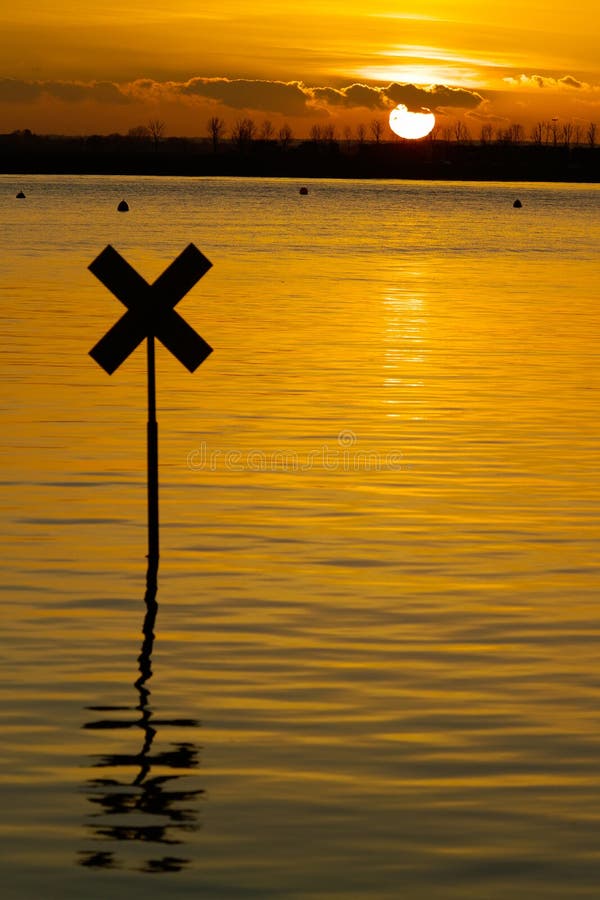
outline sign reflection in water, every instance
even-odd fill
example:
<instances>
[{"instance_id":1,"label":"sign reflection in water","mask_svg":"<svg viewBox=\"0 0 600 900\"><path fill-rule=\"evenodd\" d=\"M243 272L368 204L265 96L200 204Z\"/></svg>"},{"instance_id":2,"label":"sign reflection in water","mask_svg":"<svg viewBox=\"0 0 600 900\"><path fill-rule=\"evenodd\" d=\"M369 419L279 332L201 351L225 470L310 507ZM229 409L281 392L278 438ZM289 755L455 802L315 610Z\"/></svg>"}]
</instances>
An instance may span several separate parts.
<instances>
[{"instance_id":1,"label":"sign reflection in water","mask_svg":"<svg viewBox=\"0 0 600 900\"><path fill-rule=\"evenodd\" d=\"M155 636L154 629L158 610L156 568L149 566L145 597L146 613L143 625L143 642L138 660L139 676L134 684L139 699L134 707L108 706L87 706L93 712L138 714L134 719L115 717L88 722L82 727L99 731L134 729L137 737L141 731L141 748L136 752L112 753L95 757L94 768L114 770L109 777L93 777L86 784L86 794L96 810L85 820L86 831L96 840L111 842L110 849L87 848L79 853L78 864L93 868L132 867L147 873L181 871L189 862L179 849L169 852L167 848L180 848L184 842L182 833L199 830L198 798L205 792L201 789L186 789L173 785L179 779L192 773L199 765L199 748L192 742L173 742L165 750L156 750L159 728L198 728L198 720L155 718L150 703L150 691L147 685L152 676L152 654ZM139 852L126 853L126 845L149 845L153 851L151 856L140 856Z\"/></svg>"}]
</instances>

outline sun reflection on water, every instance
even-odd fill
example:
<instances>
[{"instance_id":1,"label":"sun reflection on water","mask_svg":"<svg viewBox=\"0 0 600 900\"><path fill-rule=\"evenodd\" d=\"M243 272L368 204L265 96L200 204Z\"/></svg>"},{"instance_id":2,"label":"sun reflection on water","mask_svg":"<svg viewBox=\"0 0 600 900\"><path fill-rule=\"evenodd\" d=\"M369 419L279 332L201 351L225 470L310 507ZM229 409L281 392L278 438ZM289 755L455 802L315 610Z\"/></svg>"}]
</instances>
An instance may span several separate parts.
<instances>
[{"instance_id":1,"label":"sun reflection on water","mask_svg":"<svg viewBox=\"0 0 600 900\"><path fill-rule=\"evenodd\" d=\"M387 405L404 408L385 412L388 418L406 417L418 422L422 417L409 407L418 406L423 403L423 394L424 380L418 377L428 357L426 348L427 334L426 297L411 290L410 281L417 281L423 276L419 271L402 274L410 282L408 287L400 287L388 291L383 300L385 330L383 336L384 358L383 368L385 373L384 388L389 389L390 396L385 396L383 402Z\"/></svg>"}]
</instances>

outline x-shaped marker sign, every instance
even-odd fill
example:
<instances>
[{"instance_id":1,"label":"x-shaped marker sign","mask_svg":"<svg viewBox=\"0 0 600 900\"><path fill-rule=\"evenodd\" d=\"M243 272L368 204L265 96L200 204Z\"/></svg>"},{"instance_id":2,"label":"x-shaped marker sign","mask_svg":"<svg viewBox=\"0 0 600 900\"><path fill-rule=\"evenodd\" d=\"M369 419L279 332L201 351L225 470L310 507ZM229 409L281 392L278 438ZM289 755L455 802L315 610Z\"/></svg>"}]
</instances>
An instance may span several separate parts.
<instances>
[{"instance_id":1,"label":"x-shaped marker sign","mask_svg":"<svg viewBox=\"0 0 600 900\"><path fill-rule=\"evenodd\" d=\"M181 299L213 265L193 244L189 245L167 268L152 285L148 284L112 246L108 245L89 266L90 271L127 307L127 311L95 346L90 352L91 356L108 374L112 374L146 337L156 336L191 373L212 353L212 347L173 309Z\"/></svg>"}]
</instances>

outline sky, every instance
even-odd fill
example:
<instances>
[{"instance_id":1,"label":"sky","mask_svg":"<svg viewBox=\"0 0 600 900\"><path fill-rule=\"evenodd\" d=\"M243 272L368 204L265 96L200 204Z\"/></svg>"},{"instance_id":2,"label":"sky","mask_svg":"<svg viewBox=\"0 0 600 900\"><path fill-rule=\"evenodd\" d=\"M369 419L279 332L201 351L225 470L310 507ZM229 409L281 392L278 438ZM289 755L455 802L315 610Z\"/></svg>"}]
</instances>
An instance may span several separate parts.
<instances>
[{"instance_id":1,"label":"sky","mask_svg":"<svg viewBox=\"0 0 600 900\"><path fill-rule=\"evenodd\" d=\"M80 0L25 0L2 13L0 35L0 134L27 128L37 133L82 134L122 132L160 118L167 136L207 136L207 121L218 115L230 130L241 118L252 118L258 129L268 120L276 132L285 122L297 137L307 136L314 125L333 126L339 136L379 118L384 123L396 103L433 110L442 131L461 120L475 139L486 124L498 131L519 123L528 137L536 123L554 120L587 131L590 122L600 123L600 12L596 0L575 0L570 4L548 4L547 0L505 0L502 4L457 0L362 0L293 0L283 3L266 0L107 0L100 6L83 4Z\"/></svg>"}]
</instances>

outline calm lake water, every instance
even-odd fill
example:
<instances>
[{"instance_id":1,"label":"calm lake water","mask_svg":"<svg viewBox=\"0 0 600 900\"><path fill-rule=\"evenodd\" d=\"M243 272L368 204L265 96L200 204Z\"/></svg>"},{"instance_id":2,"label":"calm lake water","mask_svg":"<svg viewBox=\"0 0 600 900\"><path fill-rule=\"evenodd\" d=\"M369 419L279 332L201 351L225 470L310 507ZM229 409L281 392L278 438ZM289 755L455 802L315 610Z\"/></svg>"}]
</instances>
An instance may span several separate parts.
<instances>
[{"instance_id":1,"label":"calm lake water","mask_svg":"<svg viewBox=\"0 0 600 900\"><path fill-rule=\"evenodd\" d=\"M600 187L577 185L314 181L305 197L294 180L2 176L0 180L2 235L2 624L0 744L2 891L4 900L103 900L107 897L316 900L473 900L597 898L600 876L600 621L599 484ZM86 267L110 243L150 282L192 241L214 265L176 308L215 350L192 376L160 345L157 352L161 501L161 555L154 640L144 606L146 550L146 359L142 346L110 378L87 353L125 310ZM130 213L116 213L120 198L129 200Z\"/></svg>"}]
</instances>

